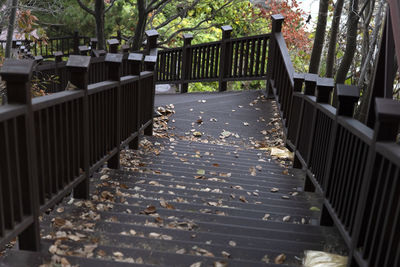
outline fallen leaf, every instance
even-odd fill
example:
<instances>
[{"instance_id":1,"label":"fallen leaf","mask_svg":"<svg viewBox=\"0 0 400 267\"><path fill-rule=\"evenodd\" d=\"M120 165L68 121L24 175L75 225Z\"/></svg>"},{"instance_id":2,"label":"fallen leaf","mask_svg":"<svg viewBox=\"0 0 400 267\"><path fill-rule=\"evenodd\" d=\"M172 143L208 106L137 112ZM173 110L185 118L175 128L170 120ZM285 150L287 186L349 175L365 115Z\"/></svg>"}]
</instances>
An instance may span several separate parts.
<instances>
[{"instance_id":1,"label":"fallen leaf","mask_svg":"<svg viewBox=\"0 0 400 267\"><path fill-rule=\"evenodd\" d=\"M319 212L321 210L317 207L313 206L310 208L310 212L311 211Z\"/></svg>"},{"instance_id":2,"label":"fallen leaf","mask_svg":"<svg viewBox=\"0 0 400 267\"><path fill-rule=\"evenodd\" d=\"M256 168L254 167L250 167L249 169L251 176L256 176Z\"/></svg>"},{"instance_id":3,"label":"fallen leaf","mask_svg":"<svg viewBox=\"0 0 400 267\"><path fill-rule=\"evenodd\" d=\"M198 169L197 172L197 174L201 175L205 175L205 170L203 169Z\"/></svg>"},{"instance_id":4,"label":"fallen leaf","mask_svg":"<svg viewBox=\"0 0 400 267\"><path fill-rule=\"evenodd\" d=\"M172 205L168 203L163 199L161 199L160 202L161 207L169 209L174 209L176 208Z\"/></svg>"},{"instance_id":5,"label":"fallen leaf","mask_svg":"<svg viewBox=\"0 0 400 267\"><path fill-rule=\"evenodd\" d=\"M201 267L202 263L203 262L196 262L192 264L191 263L190 267Z\"/></svg>"},{"instance_id":6,"label":"fallen leaf","mask_svg":"<svg viewBox=\"0 0 400 267\"><path fill-rule=\"evenodd\" d=\"M215 261L213 266L216 267L226 267L229 265L225 262L221 261Z\"/></svg>"},{"instance_id":7,"label":"fallen leaf","mask_svg":"<svg viewBox=\"0 0 400 267\"><path fill-rule=\"evenodd\" d=\"M193 136L198 137L202 137L202 133L198 131L194 131L196 132L193 132Z\"/></svg>"},{"instance_id":8,"label":"fallen leaf","mask_svg":"<svg viewBox=\"0 0 400 267\"><path fill-rule=\"evenodd\" d=\"M283 254L278 255L275 259L275 261L274 259L275 264L282 264L284 263L286 259L286 255L282 253Z\"/></svg>"},{"instance_id":9,"label":"fallen leaf","mask_svg":"<svg viewBox=\"0 0 400 267\"><path fill-rule=\"evenodd\" d=\"M289 222L291 218L291 216L286 216L285 217L284 216L282 220L284 221L282 222Z\"/></svg>"},{"instance_id":10,"label":"fallen leaf","mask_svg":"<svg viewBox=\"0 0 400 267\"><path fill-rule=\"evenodd\" d=\"M148 214L152 214L156 212L156 207L152 205L148 206L147 207L143 212L148 215Z\"/></svg>"},{"instance_id":11,"label":"fallen leaf","mask_svg":"<svg viewBox=\"0 0 400 267\"><path fill-rule=\"evenodd\" d=\"M229 241L229 245L233 247L235 247L237 245L235 241Z\"/></svg>"},{"instance_id":12,"label":"fallen leaf","mask_svg":"<svg viewBox=\"0 0 400 267\"><path fill-rule=\"evenodd\" d=\"M269 191L274 193L279 192L279 188L273 188Z\"/></svg>"},{"instance_id":13,"label":"fallen leaf","mask_svg":"<svg viewBox=\"0 0 400 267\"><path fill-rule=\"evenodd\" d=\"M262 219L262 220L266 220L265 221L269 219L270 215L270 214L267 213L267 215L266 213Z\"/></svg>"},{"instance_id":14,"label":"fallen leaf","mask_svg":"<svg viewBox=\"0 0 400 267\"><path fill-rule=\"evenodd\" d=\"M240 201L241 201L245 203L247 203L248 202L244 196L241 196L239 197Z\"/></svg>"}]
</instances>

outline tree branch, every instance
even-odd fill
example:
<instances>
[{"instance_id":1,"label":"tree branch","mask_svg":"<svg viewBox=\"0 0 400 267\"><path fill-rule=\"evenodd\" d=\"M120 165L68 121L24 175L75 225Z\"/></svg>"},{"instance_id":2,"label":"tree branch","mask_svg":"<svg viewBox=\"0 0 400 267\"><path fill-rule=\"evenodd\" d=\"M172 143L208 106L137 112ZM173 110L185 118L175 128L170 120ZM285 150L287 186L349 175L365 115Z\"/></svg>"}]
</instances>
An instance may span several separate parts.
<instances>
[{"instance_id":1,"label":"tree branch","mask_svg":"<svg viewBox=\"0 0 400 267\"><path fill-rule=\"evenodd\" d=\"M147 14L151 12L159 7L165 3L165 2L169 2L171 0L162 0L158 2L158 0L152 0L154 1L150 1L152 2L147 6L146 11Z\"/></svg>"},{"instance_id":2,"label":"tree branch","mask_svg":"<svg viewBox=\"0 0 400 267\"><path fill-rule=\"evenodd\" d=\"M112 0L109 6L105 9L104 13L107 13L113 6L116 1L117 0Z\"/></svg>"},{"instance_id":3,"label":"tree branch","mask_svg":"<svg viewBox=\"0 0 400 267\"><path fill-rule=\"evenodd\" d=\"M81 0L77 0L78 3L80 7L88 13L94 16L95 16L95 14L94 10L92 10L82 3Z\"/></svg>"}]
</instances>

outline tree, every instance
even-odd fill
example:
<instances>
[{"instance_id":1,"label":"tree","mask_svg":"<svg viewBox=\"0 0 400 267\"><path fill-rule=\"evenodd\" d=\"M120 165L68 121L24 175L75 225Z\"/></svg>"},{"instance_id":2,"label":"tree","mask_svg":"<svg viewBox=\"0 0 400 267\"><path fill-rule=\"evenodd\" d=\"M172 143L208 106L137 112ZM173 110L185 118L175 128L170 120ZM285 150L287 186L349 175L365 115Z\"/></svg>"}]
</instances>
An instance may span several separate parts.
<instances>
[{"instance_id":1,"label":"tree","mask_svg":"<svg viewBox=\"0 0 400 267\"><path fill-rule=\"evenodd\" d=\"M77 0L78 3L81 8L89 14L93 16L95 18L96 26L96 36L98 40L98 48L100 49L104 49L105 47L105 36L104 32L105 22L105 14L109 11L116 1L117 0L111 0L107 8L103 0L95 0L94 10L90 8L81 1L83 0ZM140 1L144 1L142 0L137 0Z\"/></svg>"},{"instance_id":2,"label":"tree","mask_svg":"<svg viewBox=\"0 0 400 267\"><path fill-rule=\"evenodd\" d=\"M190 12L196 10L200 4L210 6L209 11L204 13L202 18L194 25L187 27L182 27L174 31L169 31L168 37L166 37L162 43L167 43L172 40L175 36L181 33L202 29L207 29L203 25L215 18L215 16L226 8L235 3L241 2L244 0L224 0L220 1L200 0L153 0L151 1L137 0L136 4L138 15L138 19L135 28L134 35L129 39L132 44L132 50L138 50L142 44L146 27L155 28L153 29L160 30L163 28L175 28L184 18L188 17ZM157 17L163 17L160 21ZM208 28L213 26L207 25ZM158 24L153 22L158 21Z\"/></svg>"},{"instance_id":3,"label":"tree","mask_svg":"<svg viewBox=\"0 0 400 267\"><path fill-rule=\"evenodd\" d=\"M331 78L334 76L334 65L336 52L337 40L340 22L340 20L342 13L344 2L344 0L337 0L335 6L330 33L330 37L328 51L326 62L326 77Z\"/></svg>"},{"instance_id":4,"label":"tree","mask_svg":"<svg viewBox=\"0 0 400 267\"><path fill-rule=\"evenodd\" d=\"M325 36L327 21L329 2L329 0L320 0L318 18L313 47L311 57L310 59L309 72L318 74L321 57L325 38Z\"/></svg>"},{"instance_id":5,"label":"tree","mask_svg":"<svg viewBox=\"0 0 400 267\"><path fill-rule=\"evenodd\" d=\"M6 43L5 56L6 58L10 58L11 57L12 41L13 41L14 29L16 17L17 8L18 4L18 0L9 0L9 4L8 5L10 9L9 22L8 21L7 38Z\"/></svg>"},{"instance_id":6,"label":"tree","mask_svg":"<svg viewBox=\"0 0 400 267\"><path fill-rule=\"evenodd\" d=\"M349 5L349 10L347 28L345 53L344 54L337 72L336 79L336 83L340 84L345 82L346 78L354 57L357 46L357 37L359 17L358 8L359 0L350 0Z\"/></svg>"}]
</instances>

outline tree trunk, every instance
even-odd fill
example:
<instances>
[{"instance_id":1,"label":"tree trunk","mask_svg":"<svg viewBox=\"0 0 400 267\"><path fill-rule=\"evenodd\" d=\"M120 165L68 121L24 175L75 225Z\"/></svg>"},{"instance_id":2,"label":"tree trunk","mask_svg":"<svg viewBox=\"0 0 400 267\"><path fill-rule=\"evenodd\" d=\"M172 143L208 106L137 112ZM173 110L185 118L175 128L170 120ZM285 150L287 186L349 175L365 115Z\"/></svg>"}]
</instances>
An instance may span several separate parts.
<instances>
[{"instance_id":1,"label":"tree trunk","mask_svg":"<svg viewBox=\"0 0 400 267\"><path fill-rule=\"evenodd\" d=\"M132 44L132 51L136 51L139 50L143 41L143 32L144 34L147 18L146 8L145 5L144 0L137 0L137 2L138 16L139 16L137 25L136 26L135 33Z\"/></svg>"},{"instance_id":2,"label":"tree trunk","mask_svg":"<svg viewBox=\"0 0 400 267\"><path fill-rule=\"evenodd\" d=\"M359 0L351 0L349 4L348 26L347 32L345 53L344 54L340 65L337 72L336 79L336 83L344 83L353 60L356 49L357 43L357 34L359 18L358 11L358 6Z\"/></svg>"},{"instance_id":3,"label":"tree trunk","mask_svg":"<svg viewBox=\"0 0 400 267\"><path fill-rule=\"evenodd\" d=\"M98 40L98 49L102 50L105 49L105 37L104 33L105 13L105 9L104 0L96 0L95 5L95 11L96 31L96 36Z\"/></svg>"},{"instance_id":4,"label":"tree trunk","mask_svg":"<svg viewBox=\"0 0 400 267\"><path fill-rule=\"evenodd\" d=\"M325 37L325 35L327 20L329 1L330 0L320 0L318 20L317 25L313 47L310 62L309 69L309 73L314 73L318 74L321 56Z\"/></svg>"},{"instance_id":5,"label":"tree trunk","mask_svg":"<svg viewBox=\"0 0 400 267\"><path fill-rule=\"evenodd\" d=\"M333 74L336 51L337 39L339 29L340 21L341 16L343 8L344 0L337 0L332 21L330 36L330 39L328 51L326 65L326 77L331 78L334 76Z\"/></svg>"},{"instance_id":6,"label":"tree trunk","mask_svg":"<svg viewBox=\"0 0 400 267\"><path fill-rule=\"evenodd\" d=\"M6 58L10 58L11 57L11 53L13 37L15 22L16 18L16 14L18 2L18 0L10 0L11 8L10 14L8 27L7 34L6 46L5 55Z\"/></svg>"}]
</instances>

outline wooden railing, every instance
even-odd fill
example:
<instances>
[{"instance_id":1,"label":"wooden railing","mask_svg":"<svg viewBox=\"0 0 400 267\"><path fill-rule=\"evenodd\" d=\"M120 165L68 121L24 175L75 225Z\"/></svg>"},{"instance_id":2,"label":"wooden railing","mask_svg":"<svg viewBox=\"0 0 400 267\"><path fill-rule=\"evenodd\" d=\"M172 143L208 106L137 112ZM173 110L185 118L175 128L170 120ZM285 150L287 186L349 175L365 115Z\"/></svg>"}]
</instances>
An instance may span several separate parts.
<instances>
[{"instance_id":1,"label":"wooden railing","mask_svg":"<svg viewBox=\"0 0 400 267\"><path fill-rule=\"evenodd\" d=\"M221 41L192 45L191 44L193 37L191 34L184 35L184 47L166 49L159 51L159 55L157 63L157 83L181 84L181 93L187 93L188 83L199 82L219 82L219 91L226 91L226 82L231 81L254 80L265 80L267 75L267 59L269 34L232 39L230 37L232 30L231 26L222 26L223 36Z\"/></svg>"},{"instance_id":2,"label":"wooden railing","mask_svg":"<svg viewBox=\"0 0 400 267\"><path fill-rule=\"evenodd\" d=\"M273 18L273 31L270 42L269 62L273 68L268 77L268 89L276 98L284 122L288 148L295 153L294 167L303 168L306 172L305 191L317 190L323 193L324 200L321 218L321 225L336 225L349 248L349 266L400 266L400 193L400 146L396 142L400 121L400 103L393 99L375 99L376 121L374 130L352 118L354 107L359 97L359 89L353 86L337 85L335 89L339 100L337 109L330 105L334 84L332 79L321 78L313 74L299 74L294 72L280 29L284 18L276 14Z\"/></svg>"},{"instance_id":3,"label":"wooden railing","mask_svg":"<svg viewBox=\"0 0 400 267\"><path fill-rule=\"evenodd\" d=\"M56 37L48 38L44 41L40 40L29 40L13 41L12 47L18 49L22 52L25 53L25 52L32 56L41 56L44 58L50 58L54 57L54 52L62 52L63 55L67 57L70 55L79 53L79 46L89 46L91 43L91 38L79 35L76 31L72 36ZM0 40L0 54L4 54L5 50L6 40Z\"/></svg>"},{"instance_id":4,"label":"wooden railing","mask_svg":"<svg viewBox=\"0 0 400 267\"><path fill-rule=\"evenodd\" d=\"M8 104L0 107L0 176L1 180L0 195L0 248L18 235L20 249L39 250L39 214L53 206L72 191L76 198L89 198L89 177L106 162L110 168L118 168L121 149L127 145L137 150L139 133L143 130L145 134L152 135L154 103L154 63L145 65L148 71L140 71L143 62L136 60L136 55L128 55L126 65L130 67L122 74L124 55L107 53L102 62L101 82L92 77L94 83L89 83L90 71L97 68L89 56L71 55L65 66L65 76L72 85L68 90L32 99L30 83L35 62L31 60L6 60L0 72L2 78L7 84Z\"/></svg>"}]
</instances>

